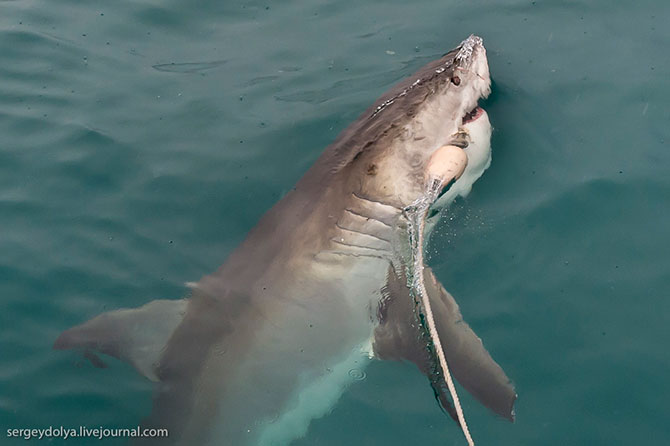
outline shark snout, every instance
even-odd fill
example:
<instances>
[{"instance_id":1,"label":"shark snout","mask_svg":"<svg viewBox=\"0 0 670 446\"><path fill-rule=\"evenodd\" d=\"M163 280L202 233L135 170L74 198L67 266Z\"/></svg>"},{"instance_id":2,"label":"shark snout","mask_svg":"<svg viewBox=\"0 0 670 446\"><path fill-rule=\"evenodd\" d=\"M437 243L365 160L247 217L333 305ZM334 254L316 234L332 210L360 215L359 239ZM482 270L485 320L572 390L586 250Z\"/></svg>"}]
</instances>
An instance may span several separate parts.
<instances>
[{"instance_id":1,"label":"shark snout","mask_svg":"<svg viewBox=\"0 0 670 446\"><path fill-rule=\"evenodd\" d=\"M469 78L477 95L482 98L486 98L490 93L490 75L486 52L482 38L474 35L472 35L464 40L458 48L458 52L454 58L454 72Z\"/></svg>"},{"instance_id":2,"label":"shark snout","mask_svg":"<svg viewBox=\"0 0 670 446\"><path fill-rule=\"evenodd\" d=\"M473 58L477 56L479 51L484 49L483 40L482 38L473 34L463 41L459 46L459 51L455 57L455 62L457 67L467 69L473 61Z\"/></svg>"}]
</instances>

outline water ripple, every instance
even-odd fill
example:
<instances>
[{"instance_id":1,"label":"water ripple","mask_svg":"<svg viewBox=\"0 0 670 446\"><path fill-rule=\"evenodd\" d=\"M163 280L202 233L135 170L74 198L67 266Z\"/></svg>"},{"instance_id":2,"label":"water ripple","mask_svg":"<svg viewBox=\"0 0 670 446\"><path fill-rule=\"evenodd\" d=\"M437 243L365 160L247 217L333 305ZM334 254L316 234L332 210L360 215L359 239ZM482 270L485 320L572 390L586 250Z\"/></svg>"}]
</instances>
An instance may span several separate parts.
<instances>
[{"instance_id":1,"label":"water ripple","mask_svg":"<svg viewBox=\"0 0 670 446\"><path fill-rule=\"evenodd\" d=\"M154 66L151 67L158 71L176 73L200 73L217 68L227 63L227 60L208 61L199 62L177 63L176 62L152 65Z\"/></svg>"}]
</instances>

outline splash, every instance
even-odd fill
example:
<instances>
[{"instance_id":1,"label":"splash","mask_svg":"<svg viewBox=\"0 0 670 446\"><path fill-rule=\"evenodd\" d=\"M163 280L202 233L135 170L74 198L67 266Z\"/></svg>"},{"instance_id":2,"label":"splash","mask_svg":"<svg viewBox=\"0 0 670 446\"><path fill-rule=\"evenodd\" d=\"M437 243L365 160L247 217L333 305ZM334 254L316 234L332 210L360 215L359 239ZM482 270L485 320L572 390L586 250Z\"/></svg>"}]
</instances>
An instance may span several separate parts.
<instances>
[{"instance_id":1,"label":"splash","mask_svg":"<svg viewBox=\"0 0 670 446\"><path fill-rule=\"evenodd\" d=\"M483 39L475 35L471 35L465 40L461 43L461 47L458 53L455 57L455 59L459 64L462 67L466 68L470 63L474 49L478 46L483 46Z\"/></svg>"}]
</instances>

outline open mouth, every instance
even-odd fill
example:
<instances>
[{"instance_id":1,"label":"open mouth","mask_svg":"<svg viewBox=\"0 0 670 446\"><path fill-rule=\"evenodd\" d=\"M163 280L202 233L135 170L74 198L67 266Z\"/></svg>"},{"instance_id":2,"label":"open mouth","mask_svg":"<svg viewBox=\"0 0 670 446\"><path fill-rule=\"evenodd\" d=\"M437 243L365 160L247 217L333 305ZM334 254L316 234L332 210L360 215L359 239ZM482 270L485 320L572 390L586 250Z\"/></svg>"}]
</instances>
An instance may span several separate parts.
<instances>
[{"instance_id":1,"label":"open mouth","mask_svg":"<svg viewBox=\"0 0 670 446\"><path fill-rule=\"evenodd\" d=\"M484 111L481 107L477 106L469 112L464 115L462 121L462 125L464 125L468 123L473 122L479 118L483 113Z\"/></svg>"}]
</instances>

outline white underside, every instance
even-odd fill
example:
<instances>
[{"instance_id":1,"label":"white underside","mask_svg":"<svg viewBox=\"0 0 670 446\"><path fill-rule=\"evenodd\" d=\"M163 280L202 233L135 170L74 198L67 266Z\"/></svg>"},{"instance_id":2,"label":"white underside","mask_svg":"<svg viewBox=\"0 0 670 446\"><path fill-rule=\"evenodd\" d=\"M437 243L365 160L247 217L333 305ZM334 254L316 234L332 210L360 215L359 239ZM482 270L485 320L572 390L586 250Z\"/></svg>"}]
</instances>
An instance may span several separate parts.
<instances>
[{"instance_id":1,"label":"white underside","mask_svg":"<svg viewBox=\"0 0 670 446\"><path fill-rule=\"evenodd\" d=\"M331 372L318 377L297 392L293 400L288 405L289 409L283 413L277 420L267 424L258 439L258 446L285 446L295 439L303 437L307 432L309 424L313 419L321 418L330 411L348 386L355 381L363 377L371 356L371 342L369 341L354 349L344 360L331 367Z\"/></svg>"},{"instance_id":2,"label":"white underside","mask_svg":"<svg viewBox=\"0 0 670 446\"><path fill-rule=\"evenodd\" d=\"M295 296L291 301L283 300L282 311L269 312L254 334L254 341L249 348L249 353L227 382L234 382L221 403L222 407L207 444L212 445L258 446L286 446L307 433L310 422L327 414L350 384L360 378L370 361L372 337L376 323L370 312L375 310L381 296L380 291L386 280L388 262L381 259L341 256L341 263L310 262L299 276L310 280L301 283L300 289L302 296ZM212 367L208 370L216 375L216 369ZM309 323L309 333L304 329ZM301 302L295 306L289 302Z\"/></svg>"}]
</instances>

